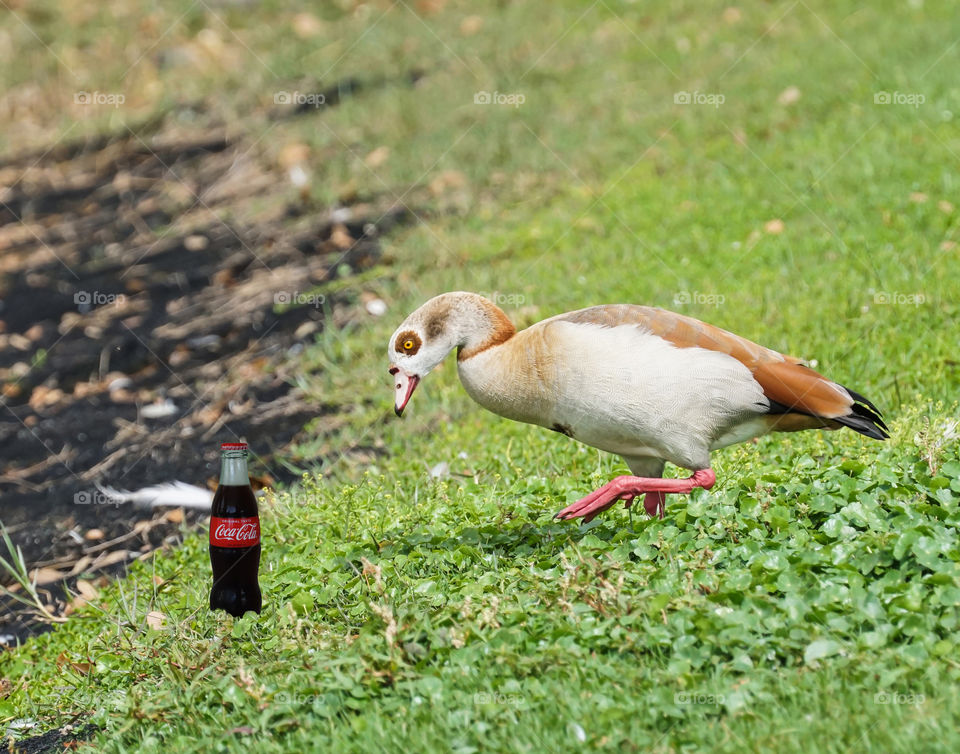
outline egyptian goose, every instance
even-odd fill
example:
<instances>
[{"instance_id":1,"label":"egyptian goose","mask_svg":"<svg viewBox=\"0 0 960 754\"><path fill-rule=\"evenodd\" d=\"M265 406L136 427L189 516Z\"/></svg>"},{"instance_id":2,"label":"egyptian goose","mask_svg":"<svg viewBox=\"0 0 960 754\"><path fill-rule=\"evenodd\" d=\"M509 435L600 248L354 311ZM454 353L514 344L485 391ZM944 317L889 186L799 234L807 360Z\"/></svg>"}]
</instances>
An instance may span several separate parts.
<instances>
[{"instance_id":1,"label":"egyptian goose","mask_svg":"<svg viewBox=\"0 0 960 754\"><path fill-rule=\"evenodd\" d=\"M557 513L557 518L590 520L622 498L629 508L635 495L645 494L644 506L649 515L665 515L665 493L687 493L698 487L709 489L717 480L710 466L710 451L772 432L847 427L869 437L883 440L889 436L880 412L867 398L826 378L793 357L782 354L695 319L658 308L635 305L601 305L554 316L519 332L499 307L475 293L451 292L432 298L409 316L390 338L388 354L396 391L395 412L400 417L420 380L457 347L458 374L468 394L481 405L500 416L549 428L586 444L622 456L634 476L620 476ZM661 479L666 461L694 472L686 479Z\"/></svg>"}]
</instances>

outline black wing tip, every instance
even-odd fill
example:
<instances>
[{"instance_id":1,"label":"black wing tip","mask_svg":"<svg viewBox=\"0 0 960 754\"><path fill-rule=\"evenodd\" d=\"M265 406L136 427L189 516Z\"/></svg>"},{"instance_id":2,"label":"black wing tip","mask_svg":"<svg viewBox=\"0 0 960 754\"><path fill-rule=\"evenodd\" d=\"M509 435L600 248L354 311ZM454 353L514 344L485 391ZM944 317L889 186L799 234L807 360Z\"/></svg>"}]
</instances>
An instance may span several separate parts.
<instances>
[{"instance_id":1,"label":"black wing tip","mask_svg":"<svg viewBox=\"0 0 960 754\"><path fill-rule=\"evenodd\" d=\"M869 399L853 390L844 387L854 401L851 407L851 413L842 417L837 417L833 420L858 432L873 439L884 440L890 438L889 429L883 419L880 411Z\"/></svg>"},{"instance_id":2,"label":"black wing tip","mask_svg":"<svg viewBox=\"0 0 960 754\"><path fill-rule=\"evenodd\" d=\"M849 393L856 403L861 404L858 408L867 413L868 413L886 429L885 425L882 418L882 412L878 409L874 403L861 394L848 388L844 388Z\"/></svg>"},{"instance_id":3,"label":"black wing tip","mask_svg":"<svg viewBox=\"0 0 960 754\"><path fill-rule=\"evenodd\" d=\"M851 414L843 417L835 417L832 421L847 427L859 433L871 438L879 440L884 440L889 439L890 435L886 429L877 425L870 420L855 414Z\"/></svg>"}]
</instances>

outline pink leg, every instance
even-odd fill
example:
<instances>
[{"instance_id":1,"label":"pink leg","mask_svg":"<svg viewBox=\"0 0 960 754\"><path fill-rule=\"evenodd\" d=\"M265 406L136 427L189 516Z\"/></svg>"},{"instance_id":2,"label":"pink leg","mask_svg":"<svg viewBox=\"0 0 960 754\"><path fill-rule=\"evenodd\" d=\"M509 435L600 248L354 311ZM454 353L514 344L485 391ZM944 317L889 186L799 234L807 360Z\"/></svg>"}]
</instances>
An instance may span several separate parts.
<instances>
[{"instance_id":1,"label":"pink leg","mask_svg":"<svg viewBox=\"0 0 960 754\"><path fill-rule=\"evenodd\" d=\"M644 498L644 507L646 512L651 516L657 516L662 519L665 514L665 493L660 491L647 492ZM633 497L628 495L621 498L625 501L625 507L629 509L632 505Z\"/></svg>"},{"instance_id":2,"label":"pink leg","mask_svg":"<svg viewBox=\"0 0 960 754\"><path fill-rule=\"evenodd\" d=\"M662 519L665 515L665 497L666 493L662 491L653 491L647 493L644 500L644 507L647 513L651 516L657 516Z\"/></svg>"},{"instance_id":3,"label":"pink leg","mask_svg":"<svg viewBox=\"0 0 960 754\"><path fill-rule=\"evenodd\" d=\"M628 476L620 476L559 512L555 517L565 520L582 516L586 523L621 499L627 501L628 508L636 495L646 493L644 505L646 511L652 515L659 513L662 519L665 509L665 493L688 493L698 486L708 490L715 484L716 476L712 469L696 470L688 479L669 479Z\"/></svg>"}]
</instances>

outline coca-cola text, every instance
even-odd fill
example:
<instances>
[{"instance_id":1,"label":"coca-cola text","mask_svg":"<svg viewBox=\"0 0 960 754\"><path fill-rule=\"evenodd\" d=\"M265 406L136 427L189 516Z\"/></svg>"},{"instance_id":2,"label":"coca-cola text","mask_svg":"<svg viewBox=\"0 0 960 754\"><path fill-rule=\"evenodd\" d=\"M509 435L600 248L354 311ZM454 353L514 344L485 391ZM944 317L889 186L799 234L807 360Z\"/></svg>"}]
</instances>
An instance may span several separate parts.
<instances>
[{"instance_id":1,"label":"coca-cola text","mask_svg":"<svg viewBox=\"0 0 960 754\"><path fill-rule=\"evenodd\" d=\"M210 544L222 547L247 547L260 543L260 538L259 518L255 517L245 518L224 518L212 517L210 525Z\"/></svg>"}]
</instances>

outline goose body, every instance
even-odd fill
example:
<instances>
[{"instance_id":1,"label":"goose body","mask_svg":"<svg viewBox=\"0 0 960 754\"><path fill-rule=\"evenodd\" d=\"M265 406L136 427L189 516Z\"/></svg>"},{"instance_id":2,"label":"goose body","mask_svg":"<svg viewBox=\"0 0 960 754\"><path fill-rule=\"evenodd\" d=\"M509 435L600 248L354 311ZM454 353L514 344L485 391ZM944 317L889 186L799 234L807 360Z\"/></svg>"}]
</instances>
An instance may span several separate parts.
<instances>
[{"instance_id":1,"label":"goose body","mask_svg":"<svg viewBox=\"0 0 960 754\"><path fill-rule=\"evenodd\" d=\"M458 350L458 374L468 394L479 404L500 416L552 429L593 447L622 456L636 477L621 477L557 514L564 518L583 516L588 520L617 501L646 493L646 510L664 515L663 494L711 484L710 451L775 431L848 427L878 440L887 437L886 426L874 405L858 394L827 379L797 360L690 317L652 307L631 305L597 306L551 317L518 333L500 308L474 293L454 292L435 297L416 310L393 334L388 351L397 391L396 412L401 414L418 382L454 348ZM665 461L696 472L689 480L660 480Z\"/></svg>"}]
</instances>

